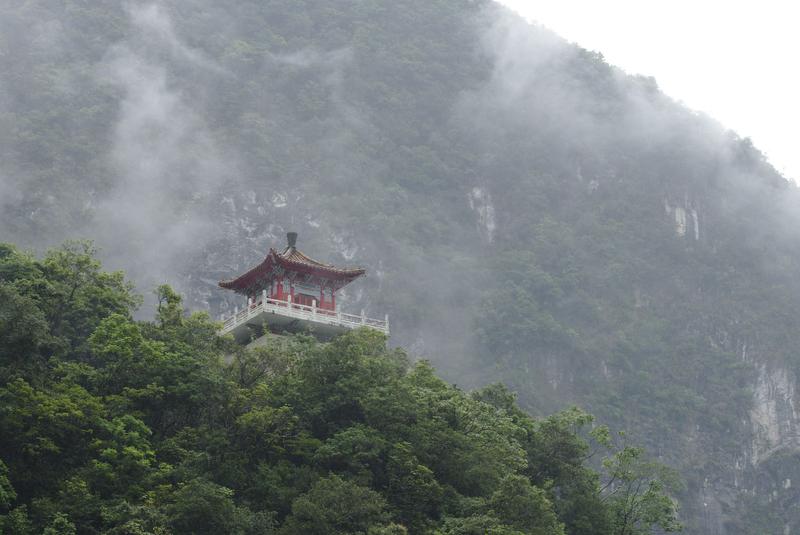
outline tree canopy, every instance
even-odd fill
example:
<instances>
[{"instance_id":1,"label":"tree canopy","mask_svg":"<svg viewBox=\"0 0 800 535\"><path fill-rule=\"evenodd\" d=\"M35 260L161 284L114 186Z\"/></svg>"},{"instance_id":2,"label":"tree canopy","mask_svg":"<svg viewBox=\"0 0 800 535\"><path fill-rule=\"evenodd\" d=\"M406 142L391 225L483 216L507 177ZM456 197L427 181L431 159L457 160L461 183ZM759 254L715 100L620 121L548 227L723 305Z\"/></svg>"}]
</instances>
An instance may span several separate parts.
<instances>
[{"instance_id":1,"label":"tree canopy","mask_svg":"<svg viewBox=\"0 0 800 535\"><path fill-rule=\"evenodd\" d=\"M491 533L540 535L649 533L653 527L676 530L676 508L666 493L668 478L640 468L641 450L614 450L605 427L592 426L592 417L577 408L537 420L517 408L514 395L498 383L469 394L441 380L426 361L412 363L401 349L388 349L383 334L362 328L323 344L306 335L271 336L266 344L250 350L216 334L217 325L204 313L186 313L179 295L165 285L157 289L158 306L154 321L135 321L130 314L139 301L121 273L103 272L89 244L70 243L38 259L4 244L0 264L0 370L0 527L3 533L218 534L384 534L425 533L443 535ZM606 458L605 465L592 465L589 457L599 452Z\"/></svg>"}]
</instances>

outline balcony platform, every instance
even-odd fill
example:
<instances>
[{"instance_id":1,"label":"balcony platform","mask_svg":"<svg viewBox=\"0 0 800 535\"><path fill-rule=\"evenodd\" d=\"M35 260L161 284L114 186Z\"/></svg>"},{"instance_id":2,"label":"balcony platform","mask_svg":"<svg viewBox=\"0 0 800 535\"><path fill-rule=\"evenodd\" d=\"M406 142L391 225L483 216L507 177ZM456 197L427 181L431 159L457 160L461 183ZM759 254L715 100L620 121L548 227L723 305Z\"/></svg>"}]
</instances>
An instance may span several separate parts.
<instances>
[{"instance_id":1,"label":"balcony platform","mask_svg":"<svg viewBox=\"0 0 800 535\"><path fill-rule=\"evenodd\" d=\"M247 308L224 320L220 335L232 334L239 343L246 343L264 334L265 328L271 332L309 332L318 338L325 340L333 338L352 329L363 327L374 329L389 335L388 317L383 320L372 319L361 315L356 315L292 303L287 301L270 299L263 299L257 303L249 305Z\"/></svg>"}]
</instances>

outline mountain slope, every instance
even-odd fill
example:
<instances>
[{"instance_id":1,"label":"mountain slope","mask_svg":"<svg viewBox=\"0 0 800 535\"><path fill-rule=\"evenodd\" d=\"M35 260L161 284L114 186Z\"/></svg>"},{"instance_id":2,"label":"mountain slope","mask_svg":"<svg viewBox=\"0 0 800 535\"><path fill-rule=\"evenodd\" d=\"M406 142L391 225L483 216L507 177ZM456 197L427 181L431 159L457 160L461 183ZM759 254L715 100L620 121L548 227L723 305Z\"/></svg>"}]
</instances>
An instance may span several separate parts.
<instances>
[{"instance_id":1,"label":"mountain slope","mask_svg":"<svg viewBox=\"0 0 800 535\"><path fill-rule=\"evenodd\" d=\"M432 356L452 381L471 386L502 379L518 392L525 407L540 414L578 402L615 427L629 429L688 479L682 505L690 533L745 533L756 514L793 528L800 520L786 505L797 497L791 484L798 445L795 404L798 288L797 190L774 171L752 144L662 95L653 80L627 76L591 54L484 1L325 2L239 1L223 7L201 0L137 5L125 9L112 2L33 2L1 8L0 151L1 228L11 239L35 246L78 234L97 238L112 265L127 267L144 290L166 278L188 291L192 305L220 313L235 305L214 283L258 261L290 228L299 231L302 248L332 262L365 264L371 276L348 291L344 306L392 317L393 340L415 354Z\"/></svg>"}]
</instances>

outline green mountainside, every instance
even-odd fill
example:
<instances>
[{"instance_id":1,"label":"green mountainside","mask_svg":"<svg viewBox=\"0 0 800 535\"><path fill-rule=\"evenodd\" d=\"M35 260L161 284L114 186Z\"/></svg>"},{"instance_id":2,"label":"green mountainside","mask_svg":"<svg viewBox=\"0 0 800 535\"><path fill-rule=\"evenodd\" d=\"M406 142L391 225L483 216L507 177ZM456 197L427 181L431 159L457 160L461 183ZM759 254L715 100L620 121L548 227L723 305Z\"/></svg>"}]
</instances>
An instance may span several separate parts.
<instances>
[{"instance_id":1,"label":"green mountainside","mask_svg":"<svg viewBox=\"0 0 800 535\"><path fill-rule=\"evenodd\" d=\"M215 334L217 327L204 312L185 316L180 297L168 286L159 287L155 322L134 322L130 314L137 300L120 272L104 273L86 245L72 242L38 260L0 244L0 491L0 532L11 535L97 533L122 534L345 534L534 535L651 533L651 526L678 529L673 501L665 492L671 473L646 460L641 449L623 445L616 451L607 428L590 426L593 418L575 408L538 421L521 412L508 389L495 384L469 394L437 378L426 361L411 365L404 351L386 349L384 334L363 328L322 345L309 336L272 336L266 345L249 350ZM603 454L602 476L587 463L596 454Z\"/></svg>"},{"instance_id":2,"label":"green mountainside","mask_svg":"<svg viewBox=\"0 0 800 535\"><path fill-rule=\"evenodd\" d=\"M349 287L342 306L378 317L390 313L393 345L433 362L449 382L473 389L499 381L513 390L523 410L541 417L577 404L614 429L624 429L663 463L678 470L687 485L678 493L685 532L699 534L794 533L800 528L798 501L800 421L796 408L800 294L797 188L778 174L750 142L662 95L653 79L628 76L592 54L483 0L305 0L133 2L31 0L0 5L0 231L4 240L39 249L78 236L97 240L108 266L126 269L143 295L167 280L185 294L188 307L208 310L214 318L240 304L215 285L254 264L291 229L300 232L300 248L328 262L365 265L369 277Z\"/></svg>"}]
</instances>

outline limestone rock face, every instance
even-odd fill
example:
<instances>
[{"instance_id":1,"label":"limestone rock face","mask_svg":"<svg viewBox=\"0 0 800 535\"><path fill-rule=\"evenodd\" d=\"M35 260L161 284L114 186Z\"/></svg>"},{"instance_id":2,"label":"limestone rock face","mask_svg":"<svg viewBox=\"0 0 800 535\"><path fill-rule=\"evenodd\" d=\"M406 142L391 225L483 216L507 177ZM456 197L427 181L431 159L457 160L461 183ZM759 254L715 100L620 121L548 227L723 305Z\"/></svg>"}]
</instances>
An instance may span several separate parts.
<instances>
[{"instance_id":1,"label":"limestone rock face","mask_svg":"<svg viewBox=\"0 0 800 535\"><path fill-rule=\"evenodd\" d=\"M756 365L757 374L750 417L753 432L750 461L754 466L768 459L774 452L786 449L800 449L800 423L796 409L796 380L793 373L780 366L771 366L762 363Z\"/></svg>"}]
</instances>

